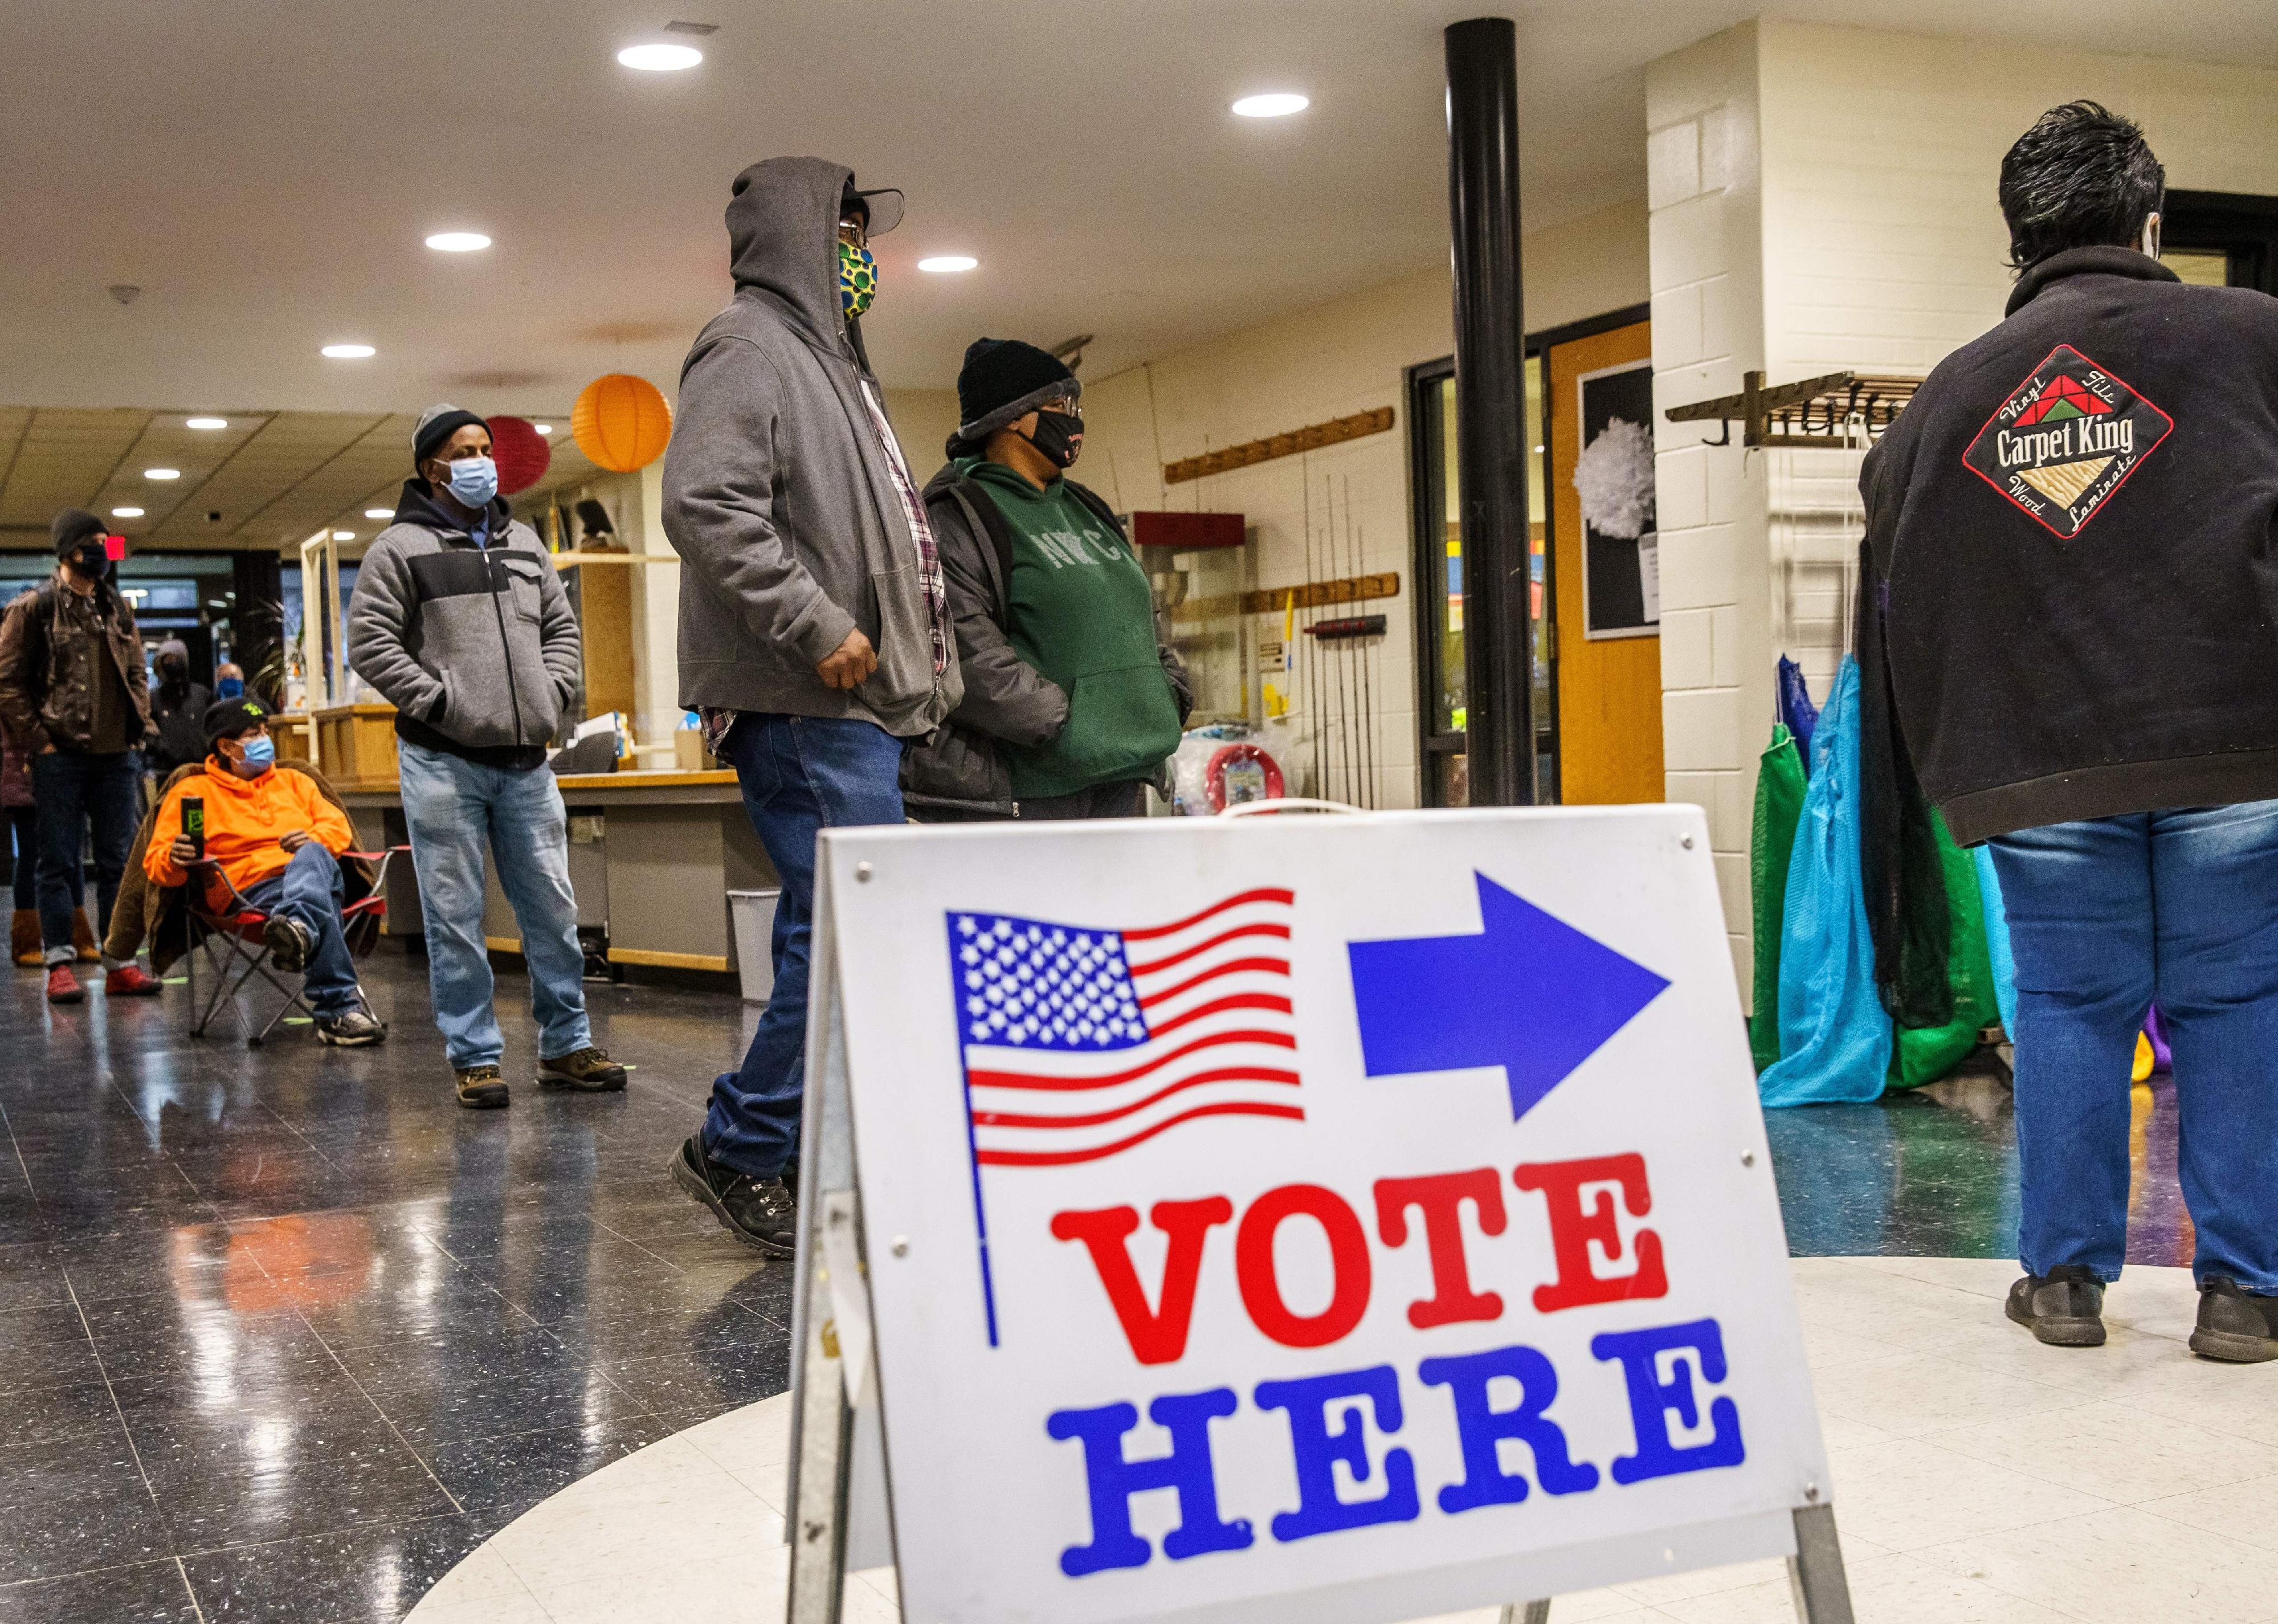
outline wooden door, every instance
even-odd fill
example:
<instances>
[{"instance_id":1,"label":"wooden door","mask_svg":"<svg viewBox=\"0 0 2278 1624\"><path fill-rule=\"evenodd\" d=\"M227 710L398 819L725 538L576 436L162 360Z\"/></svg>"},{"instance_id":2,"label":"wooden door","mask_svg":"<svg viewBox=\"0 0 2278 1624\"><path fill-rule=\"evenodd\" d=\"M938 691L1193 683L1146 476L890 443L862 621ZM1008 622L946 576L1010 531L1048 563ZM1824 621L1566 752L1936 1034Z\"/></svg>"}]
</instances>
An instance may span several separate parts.
<instances>
[{"instance_id":1,"label":"wooden door","mask_svg":"<svg viewBox=\"0 0 2278 1624\"><path fill-rule=\"evenodd\" d=\"M1560 800L1568 805L1655 802L1664 800L1660 647L1657 630L1626 625L1593 636L1586 609L1585 518L1574 477L1582 448L1582 382L1651 360L1649 322L1640 323L1553 346L1547 351L1545 385L1554 565Z\"/></svg>"}]
</instances>

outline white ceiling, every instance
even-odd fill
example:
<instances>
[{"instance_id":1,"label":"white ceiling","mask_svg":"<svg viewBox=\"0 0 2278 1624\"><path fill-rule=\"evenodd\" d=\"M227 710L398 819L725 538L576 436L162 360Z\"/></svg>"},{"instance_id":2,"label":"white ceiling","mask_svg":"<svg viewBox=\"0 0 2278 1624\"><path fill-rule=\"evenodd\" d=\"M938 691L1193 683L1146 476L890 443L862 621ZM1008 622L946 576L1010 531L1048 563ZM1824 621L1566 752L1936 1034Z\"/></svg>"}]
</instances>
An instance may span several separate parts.
<instances>
[{"instance_id":1,"label":"white ceiling","mask_svg":"<svg viewBox=\"0 0 2278 1624\"><path fill-rule=\"evenodd\" d=\"M603 370L638 372L669 389L687 340L728 294L721 211L740 165L782 151L826 154L909 193L908 224L880 242L884 286L868 332L883 376L898 387L947 386L965 341L984 331L1050 341L1089 331L1093 375L1432 264L1446 253L1441 25L1489 8L1519 19L1525 214L1533 227L1642 192L1643 64L1761 10L1847 23L2229 62L2278 63L2278 4L2165 0L2154 10L2060 0L1533 0L1488 8L1468 0L470 0L414 6L263 0L72 0L0 9L0 402L28 406L402 414L444 397L488 410L553 411ZM692 73L638 75L612 56L677 16L721 25ZM1286 122L1245 122L1226 112L1234 96L1271 87L1309 92L1314 109ZM453 226L489 232L498 246L472 257L432 254L420 238ZM970 251L983 268L962 279L920 276L915 257ZM318 345L354 338L379 347L373 361L324 361ZM1903 138L1886 110L1860 139ZM126 309L104 293L119 282L144 289Z\"/></svg>"},{"instance_id":2,"label":"white ceiling","mask_svg":"<svg viewBox=\"0 0 2278 1624\"><path fill-rule=\"evenodd\" d=\"M0 408L0 546L45 551L54 513L66 507L90 507L141 550L291 548L323 526L367 539L381 527L364 509L394 506L407 474L416 414L294 411L231 415L221 431L191 431L182 412L130 408ZM564 413L550 441L547 472L516 505L530 512L539 494L591 478L598 471L570 440ZM153 481L145 470L172 467L180 478ZM141 507L141 517L113 517L118 506Z\"/></svg>"}]
</instances>

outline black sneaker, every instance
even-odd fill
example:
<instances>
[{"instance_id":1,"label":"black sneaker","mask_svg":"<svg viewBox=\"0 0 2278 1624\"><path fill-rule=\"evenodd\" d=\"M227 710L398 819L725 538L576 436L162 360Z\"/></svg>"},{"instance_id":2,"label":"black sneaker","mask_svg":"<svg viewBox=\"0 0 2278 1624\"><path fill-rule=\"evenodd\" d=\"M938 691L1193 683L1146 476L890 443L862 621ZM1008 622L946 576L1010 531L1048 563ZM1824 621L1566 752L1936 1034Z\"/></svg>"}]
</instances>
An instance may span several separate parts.
<instances>
[{"instance_id":1,"label":"black sneaker","mask_svg":"<svg viewBox=\"0 0 2278 1624\"><path fill-rule=\"evenodd\" d=\"M2009 1319L2030 1329L2040 1342L2053 1346L2099 1346L2106 1342L2106 1329L2100 1316L2103 1286L2092 1270L2083 1266L2060 1266L2044 1276L2024 1276L2011 1287L2005 1309Z\"/></svg>"},{"instance_id":2,"label":"black sneaker","mask_svg":"<svg viewBox=\"0 0 2278 1624\"><path fill-rule=\"evenodd\" d=\"M270 950L275 968L283 973L296 974L303 970L315 948L315 944L305 929L296 922L282 915L271 915L264 928L264 939Z\"/></svg>"},{"instance_id":3,"label":"black sneaker","mask_svg":"<svg viewBox=\"0 0 2278 1624\"><path fill-rule=\"evenodd\" d=\"M2193 1352L2204 1357L2228 1362L2248 1363L2278 1360L2278 1297L2246 1293L2228 1278L2212 1277L2202 1283L2197 1324L2188 1344Z\"/></svg>"},{"instance_id":4,"label":"black sneaker","mask_svg":"<svg viewBox=\"0 0 2278 1624\"><path fill-rule=\"evenodd\" d=\"M368 1046L385 1041L387 1028L380 1022L360 1007L334 1014L317 1013L314 1023L317 1037L325 1044L339 1046Z\"/></svg>"},{"instance_id":5,"label":"black sneaker","mask_svg":"<svg viewBox=\"0 0 2278 1624\"><path fill-rule=\"evenodd\" d=\"M494 1063L455 1069L457 1101L462 1107L473 1109L504 1108L510 1103L508 1088L502 1079L501 1068Z\"/></svg>"},{"instance_id":6,"label":"black sneaker","mask_svg":"<svg viewBox=\"0 0 2278 1624\"><path fill-rule=\"evenodd\" d=\"M543 1087L572 1089L585 1092L613 1092L625 1089L628 1075L624 1067L616 1063L600 1048L590 1046L568 1054L539 1061L535 1079Z\"/></svg>"},{"instance_id":7,"label":"black sneaker","mask_svg":"<svg viewBox=\"0 0 2278 1624\"><path fill-rule=\"evenodd\" d=\"M797 1206L795 1195L780 1178L754 1179L711 1159L702 1149L700 1133L688 1138L672 1161L670 1170L677 1184L711 1211L738 1238L768 1258L789 1259L796 1255Z\"/></svg>"}]
</instances>

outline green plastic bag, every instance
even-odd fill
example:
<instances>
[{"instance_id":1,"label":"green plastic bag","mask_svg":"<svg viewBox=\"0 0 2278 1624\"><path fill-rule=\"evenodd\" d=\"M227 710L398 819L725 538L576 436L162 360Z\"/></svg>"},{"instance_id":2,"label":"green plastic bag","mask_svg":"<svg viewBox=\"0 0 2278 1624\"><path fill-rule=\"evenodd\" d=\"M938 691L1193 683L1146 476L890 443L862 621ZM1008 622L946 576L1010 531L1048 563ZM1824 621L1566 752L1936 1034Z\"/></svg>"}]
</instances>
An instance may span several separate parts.
<instances>
[{"instance_id":1,"label":"green plastic bag","mask_svg":"<svg viewBox=\"0 0 2278 1624\"><path fill-rule=\"evenodd\" d=\"M1953 843L1942 817L1932 812L1931 818L1948 905L1950 930L1947 972L1953 996L1953 1019L1938 1027L1897 1029L1887 1083L1891 1088L1911 1089L1934 1082L1951 1073L1976 1046L1983 1029L1999 1021L1993 970L1985 931L1982 897L1974 858Z\"/></svg>"},{"instance_id":2,"label":"green plastic bag","mask_svg":"<svg viewBox=\"0 0 2278 1624\"><path fill-rule=\"evenodd\" d=\"M1751 867L1754 935L1753 995L1749 1039L1759 1074L1780 1058L1778 994L1781 941L1788 874L1807 785L1804 766L1790 729L1777 722L1761 762L1752 830Z\"/></svg>"}]
</instances>

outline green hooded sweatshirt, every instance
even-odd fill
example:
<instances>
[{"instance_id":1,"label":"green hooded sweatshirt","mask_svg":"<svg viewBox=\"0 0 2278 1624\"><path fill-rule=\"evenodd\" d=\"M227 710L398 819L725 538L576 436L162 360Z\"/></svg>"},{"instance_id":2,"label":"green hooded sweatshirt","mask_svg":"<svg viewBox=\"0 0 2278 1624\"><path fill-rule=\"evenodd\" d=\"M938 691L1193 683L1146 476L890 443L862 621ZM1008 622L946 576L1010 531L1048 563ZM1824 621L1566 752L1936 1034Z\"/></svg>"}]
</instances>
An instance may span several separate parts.
<instances>
[{"instance_id":1,"label":"green hooded sweatshirt","mask_svg":"<svg viewBox=\"0 0 2278 1624\"><path fill-rule=\"evenodd\" d=\"M1176 697L1159 661L1149 581L1129 547L1057 478L1040 491L1009 468L975 457L958 461L958 470L984 486L1012 532L1012 567L1006 594L1008 639L1014 653L1068 694L1067 724L1050 743L1038 747L1005 747L1016 801L1066 795L1094 785L1149 778L1176 748L1181 736Z\"/></svg>"}]
</instances>

